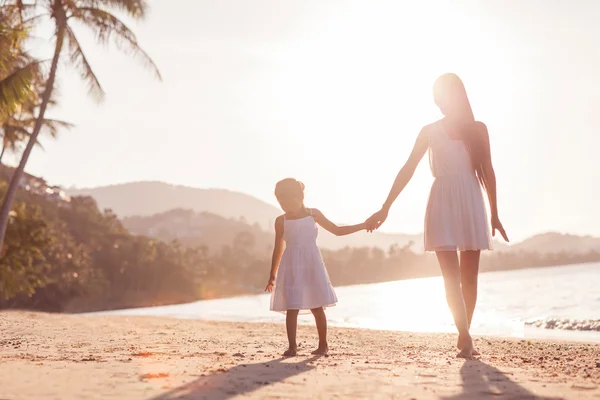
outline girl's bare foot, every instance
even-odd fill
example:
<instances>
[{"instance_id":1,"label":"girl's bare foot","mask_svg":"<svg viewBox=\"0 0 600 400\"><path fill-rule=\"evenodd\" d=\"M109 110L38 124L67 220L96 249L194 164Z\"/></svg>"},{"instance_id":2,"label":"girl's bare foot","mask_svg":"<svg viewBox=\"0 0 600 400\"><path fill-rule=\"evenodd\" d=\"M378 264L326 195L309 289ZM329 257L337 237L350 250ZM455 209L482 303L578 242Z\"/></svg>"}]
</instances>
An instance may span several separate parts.
<instances>
[{"instance_id":1,"label":"girl's bare foot","mask_svg":"<svg viewBox=\"0 0 600 400\"><path fill-rule=\"evenodd\" d=\"M463 350L464 346L467 344L465 340L463 339L461 335L459 335L457 345L457 349L459 350ZM480 354L477 350L473 348L472 351L472 356L479 356ZM471 346L472 344L472 339L471 341Z\"/></svg>"},{"instance_id":2,"label":"girl's bare foot","mask_svg":"<svg viewBox=\"0 0 600 400\"><path fill-rule=\"evenodd\" d=\"M328 353L328 346L326 345L324 346L320 346L315 350L310 354L317 355L327 355Z\"/></svg>"},{"instance_id":3,"label":"girl's bare foot","mask_svg":"<svg viewBox=\"0 0 600 400\"><path fill-rule=\"evenodd\" d=\"M284 358L285 357L293 357L297 355L297 348L295 347L291 347L283 353Z\"/></svg>"}]
</instances>

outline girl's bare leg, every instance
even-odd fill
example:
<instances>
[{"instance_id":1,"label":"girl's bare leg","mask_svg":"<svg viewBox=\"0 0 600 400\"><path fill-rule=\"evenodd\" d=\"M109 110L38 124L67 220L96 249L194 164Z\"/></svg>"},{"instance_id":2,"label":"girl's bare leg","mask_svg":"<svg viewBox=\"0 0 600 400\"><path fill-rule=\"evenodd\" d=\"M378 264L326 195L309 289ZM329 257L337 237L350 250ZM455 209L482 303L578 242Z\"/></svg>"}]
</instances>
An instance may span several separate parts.
<instances>
[{"instance_id":1,"label":"girl's bare leg","mask_svg":"<svg viewBox=\"0 0 600 400\"><path fill-rule=\"evenodd\" d=\"M458 256L455 251L440 251L436 253L441 269L444 281L447 301L452 313L456 327L459 333L459 343L461 343L461 349L457 357L466 358L471 358L473 354L473 343L469 331L469 324L466 310L461 288L461 281L460 266Z\"/></svg>"},{"instance_id":2,"label":"girl's bare leg","mask_svg":"<svg viewBox=\"0 0 600 400\"><path fill-rule=\"evenodd\" d=\"M282 354L286 357L291 357L297 355L297 344L296 340L297 326L297 321L299 310L287 310L286 315L286 327L289 344L289 348Z\"/></svg>"},{"instance_id":3,"label":"girl's bare leg","mask_svg":"<svg viewBox=\"0 0 600 400\"><path fill-rule=\"evenodd\" d=\"M311 310L315 319L316 324L319 337L319 343L318 348L311 354L321 355L325 355L328 353L327 334L327 321L325 313L323 308L319 307Z\"/></svg>"},{"instance_id":4,"label":"girl's bare leg","mask_svg":"<svg viewBox=\"0 0 600 400\"><path fill-rule=\"evenodd\" d=\"M462 293L465 304L469 328L470 328L477 300L478 286L478 278L480 255L480 251L465 251L460 253L460 261L461 283ZM458 342L457 346L460 351L462 343ZM472 355L480 355L475 349Z\"/></svg>"}]
</instances>

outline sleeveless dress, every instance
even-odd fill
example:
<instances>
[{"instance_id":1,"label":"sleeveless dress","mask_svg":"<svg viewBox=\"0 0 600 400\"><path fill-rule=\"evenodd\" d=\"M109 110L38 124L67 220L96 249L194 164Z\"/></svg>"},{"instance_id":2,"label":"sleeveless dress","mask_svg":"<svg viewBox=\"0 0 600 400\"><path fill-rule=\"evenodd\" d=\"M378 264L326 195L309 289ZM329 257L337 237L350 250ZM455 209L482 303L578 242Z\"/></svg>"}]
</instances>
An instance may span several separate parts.
<instances>
[{"instance_id":1,"label":"sleeveless dress","mask_svg":"<svg viewBox=\"0 0 600 400\"><path fill-rule=\"evenodd\" d=\"M482 190L474 171L469 153L463 141L451 139L440 120L430 129L429 144L429 157L431 170L435 179L430 192L426 213L424 234L426 251L456 251L483 250L492 249L490 230Z\"/></svg>"},{"instance_id":2,"label":"sleeveless dress","mask_svg":"<svg viewBox=\"0 0 600 400\"><path fill-rule=\"evenodd\" d=\"M337 298L327 272L319 249L317 245L318 228L312 216L312 211L309 210L310 215L304 218L293 220L284 219L284 227L283 238L286 244L276 277L275 286L271 296L270 310L284 313L288 310L299 310L301 315L308 313L314 308L334 306L337 302Z\"/></svg>"}]
</instances>

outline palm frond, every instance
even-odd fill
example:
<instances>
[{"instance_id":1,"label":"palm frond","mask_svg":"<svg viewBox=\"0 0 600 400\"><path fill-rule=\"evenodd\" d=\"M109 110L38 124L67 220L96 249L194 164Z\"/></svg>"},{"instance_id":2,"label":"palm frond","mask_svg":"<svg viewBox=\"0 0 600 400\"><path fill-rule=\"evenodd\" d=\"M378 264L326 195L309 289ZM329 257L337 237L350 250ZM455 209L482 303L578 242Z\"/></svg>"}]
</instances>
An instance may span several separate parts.
<instances>
[{"instance_id":1,"label":"palm frond","mask_svg":"<svg viewBox=\"0 0 600 400\"><path fill-rule=\"evenodd\" d=\"M149 8L148 2L144 0L84 0L83 2L87 7L94 8L98 8L99 6L103 6L107 8L122 11L126 13L130 16L134 18L142 20L146 17L148 12Z\"/></svg>"},{"instance_id":2,"label":"palm frond","mask_svg":"<svg viewBox=\"0 0 600 400\"><path fill-rule=\"evenodd\" d=\"M8 150L12 152L16 152L20 144L27 140L30 135L28 130L21 126L9 124L4 124L2 128L3 136L3 141L4 147Z\"/></svg>"},{"instance_id":3,"label":"palm frond","mask_svg":"<svg viewBox=\"0 0 600 400\"><path fill-rule=\"evenodd\" d=\"M19 68L0 80L0 117L3 115L7 115L15 111L18 107L32 92L32 86L31 84L35 77L39 72L39 62L31 62Z\"/></svg>"},{"instance_id":4,"label":"palm frond","mask_svg":"<svg viewBox=\"0 0 600 400\"><path fill-rule=\"evenodd\" d=\"M31 135L36 119L32 118L21 119L15 118L11 118L4 123L0 128L0 132L3 140L4 146L9 150L14 153L18 151L20 145L27 141ZM60 130L73 128L74 125L68 122L52 119L44 119L42 126L42 131L46 133L55 140L58 137ZM37 139L36 145L43 149L41 142Z\"/></svg>"},{"instance_id":5,"label":"palm frond","mask_svg":"<svg viewBox=\"0 0 600 400\"><path fill-rule=\"evenodd\" d=\"M60 130L68 130L74 128L74 124L64 121L52 119L44 119L42 123L42 130L50 135L54 140L58 137ZM35 118L31 118L22 120L23 124L29 127L33 127L35 123Z\"/></svg>"},{"instance_id":6,"label":"palm frond","mask_svg":"<svg viewBox=\"0 0 600 400\"><path fill-rule=\"evenodd\" d=\"M146 67L150 69L157 79L162 80L161 75L155 63L145 51L140 46L134 33L121 21L115 16L108 12L98 8L84 7L80 7L73 11L72 17L93 31L98 41L103 44L107 44L114 43L119 49L131 53L139 59Z\"/></svg>"},{"instance_id":7,"label":"palm frond","mask_svg":"<svg viewBox=\"0 0 600 400\"><path fill-rule=\"evenodd\" d=\"M105 95L105 93L97 77L83 52L80 44L71 28L67 25L66 30L66 35L70 52L70 60L80 74L82 79L86 82L90 94L94 97L96 101L102 101Z\"/></svg>"},{"instance_id":8,"label":"palm frond","mask_svg":"<svg viewBox=\"0 0 600 400\"><path fill-rule=\"evenodd\" d=\"M21 0L15 0L15 5L17 9L18 9L22 19L24 19L23 21L30 16L35 14L37 6L37 0L32 3L27 3Z\"/></svg>"},{"instance_id":9,"label":"palm frond","mask_svg":"<svg viewBox=\"0 0 600 400\"><path fill-rule=\"evenodd\" d=\"M23 22L25 25L30 26L35 26L43 22L43 20L48 18L50 14L48 13L43 13L41 14L37 14L30 17L25 18Z\"/></svg>"},{"instance_id":10,"label":"palm frond","mask_svg":"<svg viewBox=\"0 0 600 400\"><path fill-rule=\"evenodd\" d=\"M49 134L53 139L57 138L61 130L66 130L71 129L75 126L73 124L63 121L49 119L45 119L43 125L43 130Z\"/></svg>"}]
</instances>

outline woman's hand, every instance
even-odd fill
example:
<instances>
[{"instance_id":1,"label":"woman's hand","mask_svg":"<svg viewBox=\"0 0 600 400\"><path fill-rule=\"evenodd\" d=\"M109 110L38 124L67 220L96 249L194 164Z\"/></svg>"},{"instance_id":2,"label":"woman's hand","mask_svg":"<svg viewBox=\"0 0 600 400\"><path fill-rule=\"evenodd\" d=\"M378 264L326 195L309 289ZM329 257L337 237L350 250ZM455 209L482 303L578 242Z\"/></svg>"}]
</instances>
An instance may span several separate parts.
<instances>
[{"instance_id":1,"label":"woman's hand","mask_svg":"<svg viewBox=\"0 0 600 400\"><path fill-rule=\"evenodd\" d=\"M275 284L275 278L271 277L269 280L267 285L265 289L265 292L272 292Z\"/></svg>"},{"instance_id":2,"label":"woman's hand","mask_svg":"<svg viewBox=\"0 0 600 400\"><path fill-rule=\"evenodd\" d=\"M382 209L375 213L365 221L367 231L372 232L377 229L384 223L387 218L388 214L388 210L382 208Z\"/></svg>"},{"instance_id":3,"label":"woman's hand","mask_svg":"<svg viewBox=\"0 0 600 400\"><path fill-rule=\"evenodd\" d=\"M492 236L495 237L496 230L498 231L506 242L510 242L509 241L508 237L498 216L494 215L491 220Z\"/></svg>"}]
</instances>

